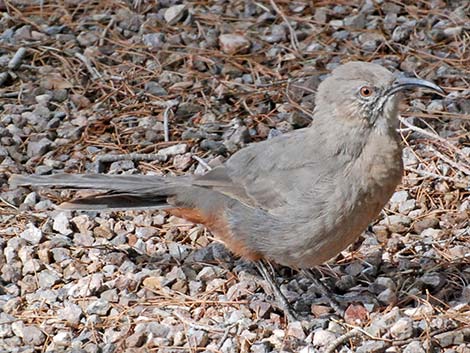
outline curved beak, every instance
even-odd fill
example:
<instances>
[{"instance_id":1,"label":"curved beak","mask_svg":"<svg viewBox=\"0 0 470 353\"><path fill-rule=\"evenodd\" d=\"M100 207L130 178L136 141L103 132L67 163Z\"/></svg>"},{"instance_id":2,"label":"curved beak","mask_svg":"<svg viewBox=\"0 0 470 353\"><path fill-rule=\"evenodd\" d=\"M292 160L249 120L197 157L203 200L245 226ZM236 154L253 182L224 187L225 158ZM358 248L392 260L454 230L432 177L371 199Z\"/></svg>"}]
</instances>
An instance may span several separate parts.
<instances>
[{"instance_id":1,"label":"curved beak","mask_svg":"<svg viewBox=\"0 0 470 353\"><path fill-rule=\"evenodd\" d=\"M445 95L445 91L437 85L429 81L423 79L402 77L396 79L388 91L386 95L392 95L400 91L416 87L423 87L442 95Z\"/></svg>"}]
</instances>

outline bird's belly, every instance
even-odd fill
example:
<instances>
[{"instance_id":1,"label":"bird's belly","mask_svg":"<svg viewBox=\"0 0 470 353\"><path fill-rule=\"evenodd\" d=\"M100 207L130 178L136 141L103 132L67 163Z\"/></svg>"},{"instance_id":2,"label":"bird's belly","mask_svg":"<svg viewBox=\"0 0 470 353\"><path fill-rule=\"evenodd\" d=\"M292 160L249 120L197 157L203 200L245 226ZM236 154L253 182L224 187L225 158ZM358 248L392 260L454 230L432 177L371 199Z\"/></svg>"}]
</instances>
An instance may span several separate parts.
<instances>
[{"instance_id":1,"label":"bird's belly","mask_svg":"<svg viewBox=\"0 0 470 353\"><path fill-rule=\"evenodd\" d=\"M294 265L301 268L307 268L321 264L335 256L356 240L372 221L374 221L388 201L394 191L399 180L398 178L396 183L390 183L385 187L374 190L374 194L363 195L363 200L356 200L354 206L344 213L345 209L340 207L336 212L331 212L329 218L320 229L309 229L310 235L306 243L296 251L292 249L288 265Z\"/></svg>"}]
</instances>

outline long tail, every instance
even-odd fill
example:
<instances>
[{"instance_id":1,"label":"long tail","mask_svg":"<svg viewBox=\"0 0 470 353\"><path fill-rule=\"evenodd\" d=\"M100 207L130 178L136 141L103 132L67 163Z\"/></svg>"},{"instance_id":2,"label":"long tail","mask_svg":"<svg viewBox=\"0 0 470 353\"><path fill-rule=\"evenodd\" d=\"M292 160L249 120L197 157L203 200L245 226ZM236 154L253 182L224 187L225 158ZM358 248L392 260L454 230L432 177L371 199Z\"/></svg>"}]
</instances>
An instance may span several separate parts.
<instances>
[{"instance_id":1,"label":"long tail","mask_svg":"<svg viewBox=\"0 0 470 353\"><path fill-rule=\"evenodd\" d=\"M112 210L145 209L162 209L170 207L167 202L168 197L174 196L176 192L181 192L182 188L190 186L189 177L163 177L146 175L117 175L95 174L57 174L44 176L32 175L15 175L10 178L9 182L12 187L23 186L41 186L72 189L83 189L100 190L98 194L77 199L61 204L60 207L65 209L82 210Z\"/></svg>"}]
</instances>

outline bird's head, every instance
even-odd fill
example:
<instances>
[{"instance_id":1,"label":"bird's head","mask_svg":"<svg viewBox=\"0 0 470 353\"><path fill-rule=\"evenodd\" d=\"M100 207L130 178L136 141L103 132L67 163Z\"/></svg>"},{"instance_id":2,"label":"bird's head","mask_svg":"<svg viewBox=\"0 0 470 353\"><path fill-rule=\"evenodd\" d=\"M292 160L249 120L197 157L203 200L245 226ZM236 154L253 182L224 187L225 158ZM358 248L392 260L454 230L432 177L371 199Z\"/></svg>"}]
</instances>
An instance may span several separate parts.
<instances>
[{"instance_id":1,"label":"bird's head","mask_svg":"<svg viewBox=\"0 0 470 353\"><path fill-rule=\"evenodd\" d=\"M397 118L397 93L410 88L421 87L443 94L443 89L431 82L416 78L398 77L383 67L377 64L362 62L349 62L338 67L319 86L316 99L316 110L321 117L328 116L339 119L345 123L366 125L371 127L377 124L395 126Z\"/></svg>"}]
</instances>

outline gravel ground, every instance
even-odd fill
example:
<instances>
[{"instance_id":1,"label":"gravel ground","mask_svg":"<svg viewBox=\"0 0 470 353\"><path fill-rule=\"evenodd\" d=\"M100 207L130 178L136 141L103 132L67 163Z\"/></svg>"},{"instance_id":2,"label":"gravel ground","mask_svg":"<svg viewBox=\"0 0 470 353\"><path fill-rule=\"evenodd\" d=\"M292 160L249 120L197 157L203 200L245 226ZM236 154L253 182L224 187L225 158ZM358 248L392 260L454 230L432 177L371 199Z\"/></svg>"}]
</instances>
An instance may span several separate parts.
<instances>
[{"instance_id":1,"label":"gravel ground","mask_svg":"<svg viewBox=\"0 0 470 353\"><path fill-rule=\"evenodd\" d=\"M469 200L470 160L470 4L467 0L391 1L187 1L64 1L0 0L0 313L0 352L309 352L337 352L470 353L470 335ZM72 192L8 188L7 178L14 173L81 172L167 174L204 173L250 142L266 139L310 124L315 89L325 75L340 63L352 60L370 61L439 83L448 93L445 98L417 92L407 98L402 107L402 130L406 176L381 216L354 245L317 270L346 310L344 317L337 316L307 278L293 269L276 267L277 279L284 294L304 320L288 323L274 303L272 293L252 264L234 257L201 226L161 213L137 212L91 213L62 212L53 206L71 197Z\"/></svg>"}]
</instances>

